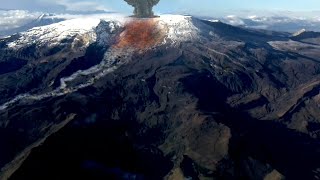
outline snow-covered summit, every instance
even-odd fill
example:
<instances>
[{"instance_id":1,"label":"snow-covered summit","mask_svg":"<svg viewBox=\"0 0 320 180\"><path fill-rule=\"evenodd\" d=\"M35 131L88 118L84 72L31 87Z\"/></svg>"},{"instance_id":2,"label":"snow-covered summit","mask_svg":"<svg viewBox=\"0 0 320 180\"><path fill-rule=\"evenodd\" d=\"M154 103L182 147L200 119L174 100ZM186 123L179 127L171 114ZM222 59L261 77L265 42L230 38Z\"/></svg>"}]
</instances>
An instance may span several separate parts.
<instances>
[{"instance_id":1,"label":"snow-covered summit","mask_svg":"<svg viewBox=\"0 0 320 180\"><path fill-rule=\"evenodd\" d=\"M98 19L86 18L84 19L74 19L68 20L53 24L45 26L37 27L31 29L25 32L22 32L20 38L8 44L8 48L19 48L23 46L32 44L43 45L47 45L49 46L54 45L69 37L77 36L78 35L89 34L93 41L95 40L94 29L99 23L101 21Z\"/></svg>"},{"instance_id":2,"label":"snow-covered summit","mask_svg":"<svg viewBox=\"0 0 320 180\"><path fill-rule=\"evenodd\" d=\"M108 22L108 26L113 26L113 28L119 28L124 27L127 22L133 21L136 19L131 17L117 16L111 15L109 16L105 15L103 16L90 16L72 19L70 19L60 22L44 26L36 27L28 30L28 31L20 33L18 39L13 40L6 45L10 48L19 48L23 47L27 45L35 44L38 46L52 46L56 45L60 43L64 40L70 38L86 35L88 44L96 41L97 39L96 29L100 22ZM153 19L159 27L164 29L166 35L165 42L175 43L189 40L197 38L200 30L194 25L194 20L191 16L175 15L163 15L158 18ZM104 32L105 36L111 32ZM115 30L111 28L106 28L113 31ZM99 32L102 33L100 28Z\"/></svg>"},{"instance_id":3,"label":"snow-covered summit","mask_svg":"<svg viewBox=\"0 0 320 180\"><path fill-rule=\"evenodd\" d=\"M200 31L195 25L191 16L175 15L161 15L159 19L159 24L164 27L162 28L167 28L167 39L169 39L173 41L174 42L185 41L195 39L198 37Z\"/></svg>"}]
</instances>

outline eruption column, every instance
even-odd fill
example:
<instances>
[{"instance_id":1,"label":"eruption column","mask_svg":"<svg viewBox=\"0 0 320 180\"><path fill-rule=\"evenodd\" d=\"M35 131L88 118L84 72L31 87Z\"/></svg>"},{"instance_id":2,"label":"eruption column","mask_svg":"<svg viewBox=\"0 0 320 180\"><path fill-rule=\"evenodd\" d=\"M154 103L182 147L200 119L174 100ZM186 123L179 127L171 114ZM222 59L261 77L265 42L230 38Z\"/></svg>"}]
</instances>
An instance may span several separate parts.
<instances>
[{"instance_id":1,"label":"eruption column","mask_svg":"<svg viewBox=\"0 0 320 180\"><path fill-rule=\"evenodd\" d=\"M134 7L134 17L143 18L149 18L154 17L154 14L152 10L153 6L155 6L161 0L123 0L125 1L130 5Z\"/></svg>"}]
</instances>

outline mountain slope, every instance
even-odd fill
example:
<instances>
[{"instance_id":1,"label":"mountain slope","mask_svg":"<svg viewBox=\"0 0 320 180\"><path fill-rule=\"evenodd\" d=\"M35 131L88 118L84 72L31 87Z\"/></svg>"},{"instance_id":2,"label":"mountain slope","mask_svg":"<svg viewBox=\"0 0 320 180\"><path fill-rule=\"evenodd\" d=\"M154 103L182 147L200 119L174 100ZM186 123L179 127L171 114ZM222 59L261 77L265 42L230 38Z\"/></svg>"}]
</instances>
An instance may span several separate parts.
<instances>
[{"instance_id":1,"label":"mountain slope","mask_svg":"<svg viewBox=\"0 0 320 180\"><path fill-rule=\"evenodd\" d=\"M82 19L71 20L33 29L0 41L1 63L9 69L0 71L0 91L3 97L0 101L0 146L5 147L0 154L1 177L8 177L13 173L10 179L65 179L85 177L91 179L109 179L131 177L150 179L175 179L182 176L197 179L211 178L258 179L277 177L315 179L319 172L319 130L320 46L294 41L283 33L260 31L236 27L217 22L204 21L188 16L165 15L154 19L137 19L121 18L105 20L87 19L85 27ZM43 145L35 148L43 141Z\"/></svg>"},{"instance_id":2,"label":"mountain slope","mask_svg":"<svg viewBox=\"0 0 320 180\"><path fill-rule=\"evenodd\" d=\"M315 44L319 45L320 43L319 44L320 36L320 32L316 32L303 30L298 33L293 35L292 39L297 41L301 41L307 43Z\"/></svg>"}]
</instances>

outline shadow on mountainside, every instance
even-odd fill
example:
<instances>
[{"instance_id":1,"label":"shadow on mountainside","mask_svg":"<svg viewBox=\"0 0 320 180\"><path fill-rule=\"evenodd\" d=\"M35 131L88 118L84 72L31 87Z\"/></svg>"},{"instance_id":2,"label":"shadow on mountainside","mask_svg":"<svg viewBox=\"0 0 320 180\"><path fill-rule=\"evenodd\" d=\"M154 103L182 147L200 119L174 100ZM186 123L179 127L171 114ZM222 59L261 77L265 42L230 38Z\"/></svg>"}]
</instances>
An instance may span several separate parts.
<instances>
[{"instance_id":1,"label":"shadow on mountainside","mask_svg":"<svg viewBox=\"0 0 320 180\"><path fill-rule=\"evenodd\" d=\"M320 167L320 140L311 138L308 135L289 129L284 125L274 121L265 121L252 119L250 116L243 112L240 112L232 109L223 103L225 96L228 92L226 89L223 89L221 84L217 83L214 79L210 78L205 79L202 73L188 77L183 80L183 81L187 90L199 98L198 109L206 113L213 109L218 109L213 107L214 104L220 104L219 110L219 114L214 115L217 121L226 125L231 128L232 136L229 146L229 154L234 162L233 173L235 174L228 174L227 170L223 170L222 174L220 178L234 177L248 178L243 173L245 168L241 166L241 161L251 157L261 162L270 164L274 168L284 175L288 179L315 179L315 175L319 175L316 170Z\"/></svg>"},{"instance_id":2,"label":"shadow on mountainside","mask_svg":"<svg viewBox=\"0 0 320 180\"><path fill-rule=\"evenodd\" d=\"M155 147L150 146L138 147L134 145L127 133L128 127L135 126L126 122L120 121L109 121L106 123L100 122L90 125L83 126L74 124L69 125L58 133L50 136L42 146L35 148L21 167L10 179L12 180L27 179L40 180L45 179L50 180L61 179L120 179L160 179L166 175L172 167L172 162L165 157L160 150Z\"/></svg>"}]
</instances>

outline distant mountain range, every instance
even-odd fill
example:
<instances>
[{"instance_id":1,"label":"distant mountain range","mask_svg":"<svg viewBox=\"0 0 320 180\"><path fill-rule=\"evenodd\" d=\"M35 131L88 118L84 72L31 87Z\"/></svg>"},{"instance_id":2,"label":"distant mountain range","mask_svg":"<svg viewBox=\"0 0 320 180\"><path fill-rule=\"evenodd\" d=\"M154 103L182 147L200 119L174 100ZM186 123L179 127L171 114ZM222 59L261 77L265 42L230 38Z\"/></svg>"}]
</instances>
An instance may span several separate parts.
<instances>
[{"instance_id":1,"label":"distant mountain range","mask_svg":"<svg viewBox=\"0 0 320 180\"><path fill-rule=\"evenodd\" d=\"M56 17L52 14L42 14L36 19L32 20L26 24L20 26L15 28L4 30L0 31L0 38L2 35L2 37L11 35L17 33L29 30L30 29L36 27L48 25L59 22L65 20L64 18L60 18Z\"/></svg>"},{"instance_id":2,"label":"distant mountain range","mask_svg":"<svg viewBox=\"0 0 320 180\"><path fill-rule=\"evenodd\" d=\"M68 11L68 14L40 13L42 12L31 12L23 10L0 10L0 24L0 37L3 37L28 30L34 27L36 27L48 25L62 21L67 19L71 19L73 18L86 16L103 15L103 13L106 17L108 14L112 14L115 12L97 11L80 12L74 11Z\"/></svg>"},{"instance_id":3,"label":"distant mountain range","mask_svg":"<svg viewBox=\"0 0 320 180\"><path fill-rule=\"evenodd\" d=\"M291 33L298 31L302 29L305 29L309 31L320 31L320 17L308 18L301 17L277 16L258 16L252 15L254 16L240 17L235 15L231 15L218 19L224 22L233 25L246 27L247 28L262 29L276 31L292 32Z\"/></svg>"},{"instance_id":4,"label":"distant mountain range","mask_svg":"<svg viewBox=\"0 0 320 180\"><path fill-rule=\"evenodd\" d=\"M301 29L303 30L296 32L298 33L293 34L292 38L291 39L298 41L304 42L307 43L316 44L320 45L320 32L306 31L305 29Z\"/></svg>"}]
</instances>

